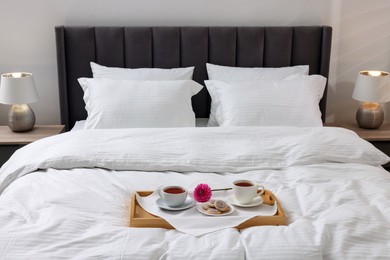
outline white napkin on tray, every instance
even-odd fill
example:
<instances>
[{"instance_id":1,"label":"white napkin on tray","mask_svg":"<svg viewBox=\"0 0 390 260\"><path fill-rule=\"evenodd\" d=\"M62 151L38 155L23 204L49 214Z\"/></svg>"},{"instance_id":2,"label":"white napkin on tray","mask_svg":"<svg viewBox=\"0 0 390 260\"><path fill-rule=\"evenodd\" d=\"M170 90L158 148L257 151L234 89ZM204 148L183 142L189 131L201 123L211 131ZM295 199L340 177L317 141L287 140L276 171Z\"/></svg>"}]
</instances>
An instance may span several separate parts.
<instances>
[{"instance_id":1,"label":"white napkin on tray","mask_svg":"<svg viewBox=\"0 0 390 260\"><path fill-rule=\"evenodd\" d=\"M140 206L145 210L152 214L160 217L164 219L177 230L191 235L198 236L218 230L237 226L243 222L256 216L272 216L276 214L277 210L277 205L276 203L272 206L264 204L256 207L248 208L241 208L236 206L232 206L236 209L230 215L224 216L208 216L201 213L197 210L196 205L188 209L180 211L169 211L161 209L157 206L156 201L160 197L156 191L151 194L151 195L143 197L136 193L136 198ZM213 199L223 199L226 201L225 197L218 195L213 197Z\"/></svg>"}]
</instances>

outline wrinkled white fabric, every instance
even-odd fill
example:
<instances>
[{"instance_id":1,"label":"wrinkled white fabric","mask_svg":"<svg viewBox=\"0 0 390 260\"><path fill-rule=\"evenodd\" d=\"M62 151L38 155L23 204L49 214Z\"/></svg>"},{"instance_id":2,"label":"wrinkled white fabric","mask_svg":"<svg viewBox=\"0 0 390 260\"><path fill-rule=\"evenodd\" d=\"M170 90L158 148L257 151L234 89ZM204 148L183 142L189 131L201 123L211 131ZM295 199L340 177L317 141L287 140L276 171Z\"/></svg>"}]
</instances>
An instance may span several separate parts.
<instances>
[{"instance_id":1,"label":"wrinkled white fabric","mask_svg":"<svg viewBox=\"0 0 390 260\"><path fill-rule=\"evenodd\" d=\"M82 167L97 167L116 170L165 171L186 172L190 171L205 172L240 172L259 169L276 169L291 166L330 162L351 163L358 163L374 165L381 165L389 161L389 157L377 149L371 144L358 137L354 132L341 128L326 127L322 128L310 127L221 127L217 128L117 129L100 129L70 132L39 140L24 147L16 152L0 170L0 193L14 180L35 170L51 168L64 169Z\"/></svg>"},{"instance_id":2,"label":"wrinkled white fabric","mask_svg":"<svg viewBox=\"0 0 390 260\"><path fill-rule=\"evenodd\" d=\"M112 135L107 132L76 131L84 132L81 139L94 140L95 145L77 139L77 135L63 135L69 147L65 148L57 145L62 137L44 140L19 151L1 170L2 184L8 176L16 176L0 195L0 259L217 259L351 259L386 259L390 254L390 174L381 168L356 162L336 162L331 156L327 161L308 163L277 168L262 168L233 173L221 172L217 173L194 171L179 172L169 171L139 171L92 168L96 161L87 147L92 146L102 162L106 158L106 167L121 162L113 159L112 146L126 147L115 141L118 135L119 140L126 142L120 132L113 131ZM224 229L197 237L174 230L154 228L129 228L130 201L132 192L139 190L153 190L162 185L180 184L191 189L201 182L217 187L223 187L238 179L250 179L264 185L277 196L288 218L289 226L265 226L253 227L238 231L233 228ZM341 132L337 133L332 135L316 133L318 139L328 140L333 148L332 142L343 141L349 134ZM350 160L364 153L356 147L350 150ZM312 148L313 158L325 150ZM80 168L76 157L82 158L86 166ZM271 142L277 142L264 132L260 134ZM243 137L252 129L242 129L241 133ZM205 156L209 155L207 148L202 147ZM48 169L35 170L41 164ZM150 150L150 157L158 155ZM291 139L296 133L291 129ZM187 157L177 157L179 162ZM72 154L78 148L80 153ZM241 148L237 146L236 155ZM105 143L109 138L114 141ZM233 137L239 132L232 132Z\"/></svg>"},{"instance_id":3,"label":"wrinkled white fabric","mask_svg":"<svg viewBox=\"0 0 390 260\"><path fill-rule=\"evenodd\" d=\"M389 240L390 234L390 174L377 167L354 164L341 164L336 163L305 166L296 166L278 170L262 170L233 174L156 172L118 171L99 169L46 170L38 171L17 180L0 196L0 259L85 259L90 258L121 259L257 259L260 255L267 259L349 259L366 259L375 258L386 259L390 254ZM288 219L289 226L264 226L245 229L240 232L233 228L225 229L197 237L177 231L154 228L129 228L131 192L138 190L152 190L161 185L179 183L189 188L202 181L216 187L228 185L234 180L243 178L250 179L261 183L275 193L284 209Z\"/></svg>"}]
</instances>

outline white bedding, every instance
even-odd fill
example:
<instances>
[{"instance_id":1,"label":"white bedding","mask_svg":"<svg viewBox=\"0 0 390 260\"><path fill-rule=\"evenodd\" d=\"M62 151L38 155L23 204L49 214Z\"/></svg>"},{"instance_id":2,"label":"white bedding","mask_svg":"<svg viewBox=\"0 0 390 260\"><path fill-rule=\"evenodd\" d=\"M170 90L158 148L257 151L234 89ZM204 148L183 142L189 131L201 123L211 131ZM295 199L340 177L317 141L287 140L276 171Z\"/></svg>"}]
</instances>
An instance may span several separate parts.
<instances>
[{"instance_id":1,"label":"white bedding","mask_svg":"<svg viewBox=\"0 0 390 260\"><path fill-rule=\"evenodd\" d=\"M337 128L251 127L220 128L99 130L74 131L38 141L18 150L0 171L0 259L245 259L273 259L319 259L388 258L390 254L390 174L377 165L388 162L388 157L349 131ZM226 187L234 180L248 178L263 184L277 195L288 217L289 226L269 226L253 227L240 231L230 228L196 237L173 230L153 228L129 228L129 210L131 193L136 190L152 190L163 184L179 183L191 188L200 182L205 182L214 187Z\"/></svg>"},{"instance_id":2,"label":"white bedding","mask_svg":"<svg viewBox=\"0 0 390 260\"><path fill-rule=\"evenodd\" d=\"M79 120L81 121L76 121L74 126L72 127L71 131L79 130L83 130L86 122L86 120ZM205 127L207 126L208 118L196 118L196 127Z\"/></svg>"}]
</instances>

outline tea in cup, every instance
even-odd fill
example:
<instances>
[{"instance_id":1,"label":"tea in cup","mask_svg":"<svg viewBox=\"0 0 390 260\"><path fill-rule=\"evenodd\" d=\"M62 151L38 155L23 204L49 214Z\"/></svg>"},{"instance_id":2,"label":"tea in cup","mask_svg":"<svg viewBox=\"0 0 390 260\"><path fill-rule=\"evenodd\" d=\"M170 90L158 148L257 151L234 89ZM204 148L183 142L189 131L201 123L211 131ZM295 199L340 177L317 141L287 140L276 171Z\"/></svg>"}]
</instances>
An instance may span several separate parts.
<instances>
[{"instance_id":1,"label":"tea in cup","mask_svg":"<svg viewBox=\"0 0 390 260\"><path fill-rule=\"evenodd\" d=\"M254 198L261 195L265 192L265 188L252 181L248 180L238 180L233 182L233 190L235 199L241 204L248 204L252 202ZM258 192L258 190L260 187L262 191Z\"/></svg>"},{"instance_id":2,"label":"tea in cup","mask_svg":"<svg viewBox=\"0 0 390 260\"><path fill-rule=\"evenodd\" d=\"M187 190L184 188L180 186L167 186L158 190L158 192L160 196L168 206L173 207L178 207L184 204L185 201L187 197Z\"/></svg>"}]
</instances>

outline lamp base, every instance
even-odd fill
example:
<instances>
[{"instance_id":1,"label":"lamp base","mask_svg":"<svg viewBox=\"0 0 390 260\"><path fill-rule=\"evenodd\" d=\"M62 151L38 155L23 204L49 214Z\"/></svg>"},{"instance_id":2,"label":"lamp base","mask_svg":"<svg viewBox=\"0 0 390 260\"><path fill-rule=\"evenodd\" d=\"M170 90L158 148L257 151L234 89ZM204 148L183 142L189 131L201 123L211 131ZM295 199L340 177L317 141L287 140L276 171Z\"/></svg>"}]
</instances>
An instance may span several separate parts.
<instances>
[{"instance_id":1,"label":"lamp base","mask_svg":"<svg viewBox=\"0 0 390 260\"><path fill-rule=\"evenodd\" d=\"M15 105L12 105L10 111L9 109L8 120L9 120L8 125L10 129L14 132L23 132L32 130L35 124L35 115L31 108L28 105L24 104L19 104Z\"/></svg>"},{"instance_id":2,"label":"lamp base","mask_svg":"<svg viewBox=\"0 0 390 260\"><path fill-rule=\"evenodd\" d=\"M359 127L367 129L376 129L380 127L384 120L384 113L379 103L369 102L363 102L359 107L359 108L356 115L356 120L359 126Z\"/></svg>"}]
</instances>

